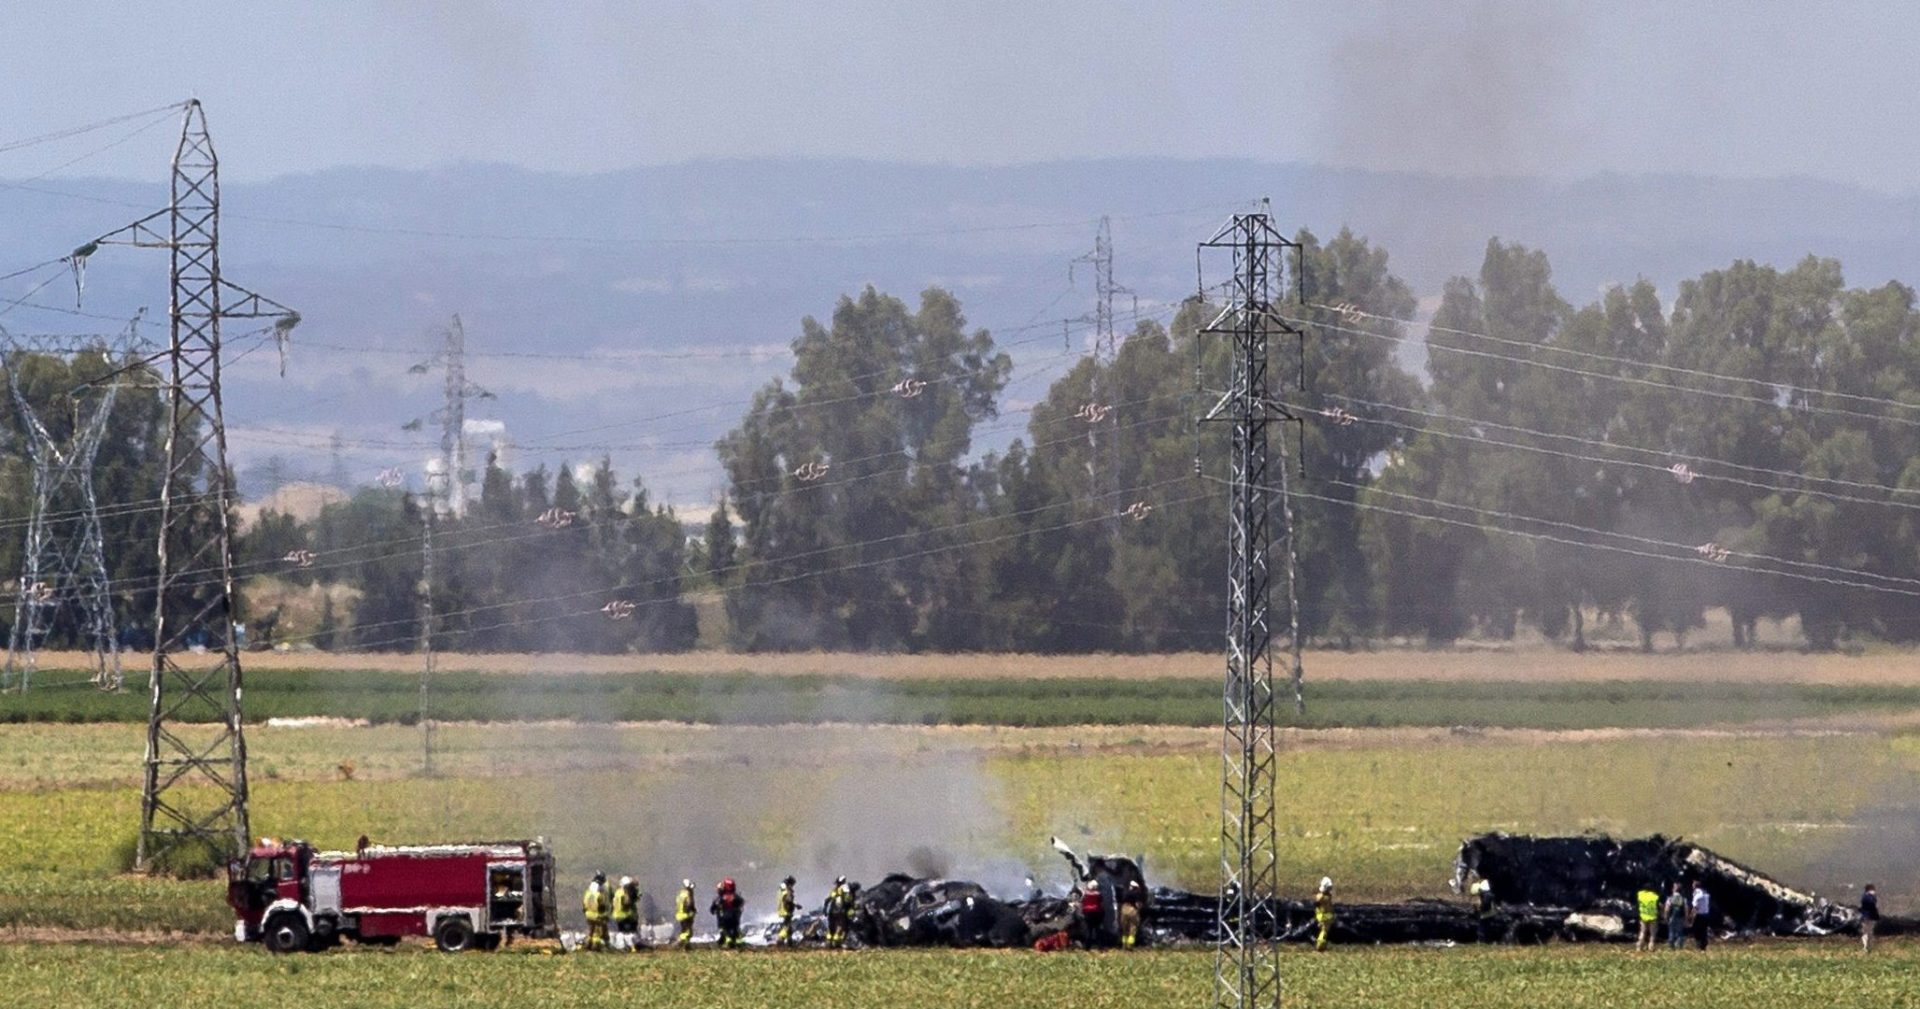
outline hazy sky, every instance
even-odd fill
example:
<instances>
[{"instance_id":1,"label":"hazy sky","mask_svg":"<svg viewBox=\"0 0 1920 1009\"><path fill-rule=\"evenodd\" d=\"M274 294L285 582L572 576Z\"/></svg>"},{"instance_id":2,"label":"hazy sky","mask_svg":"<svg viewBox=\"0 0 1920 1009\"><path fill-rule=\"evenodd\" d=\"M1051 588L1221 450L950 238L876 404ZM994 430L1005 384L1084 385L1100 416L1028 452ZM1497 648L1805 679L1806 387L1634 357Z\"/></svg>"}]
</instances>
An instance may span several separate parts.
<instances>
[{"instance_id":1,"label":"hazy sky","mask_svg":"<svg viewBox=\"0 0 1920 1009\"><path fill-rule=\"evenodd\" d=\"M933 4L880 0L560 2L370 2L13 0L0 39L0 86L10 97L0 143L196 95L206 101L229 178L248 179L354 163L412 167L466 159L572 171L731 156L832 156L979 164L1100 156L1227 156L1459 173L1586 174L1602 170L1756 176L1802 174L1902 191L1920 187L1920 22L1903 3L1290 3L1143 3L1042 0ZM0 177L25 178L90 154L65 172L148 176L163 129L101 153L131 128L0 154Z\"/></svg>"}]
</instances>

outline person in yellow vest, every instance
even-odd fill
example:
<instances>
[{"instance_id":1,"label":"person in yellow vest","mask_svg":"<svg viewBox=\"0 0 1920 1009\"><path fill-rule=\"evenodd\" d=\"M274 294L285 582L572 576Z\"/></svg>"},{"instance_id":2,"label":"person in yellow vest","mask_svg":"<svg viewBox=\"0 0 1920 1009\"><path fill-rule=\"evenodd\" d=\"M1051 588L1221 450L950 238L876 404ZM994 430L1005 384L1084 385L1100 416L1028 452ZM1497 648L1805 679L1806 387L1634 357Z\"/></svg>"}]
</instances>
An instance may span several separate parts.
<instances>
[{"instance_id":1,"label":"person in yellow vest","mask_svg":"<svg viewBox=\"0 0 1920 1009\"><path fill-rule=\"evenodd\" d=\"M683 879L682 887L676 900L675 916L677 929L676 941L682 950L690 949L695 915L695 895L691 879Z\"/></svg>"},{"instance_id":2,"label":"person in yellow vest","mask_svg":"<svg viewBox=\"0 0 1920 1009\"><path fill-rule=\"evenodd\" d=\"M1330 877L1322 877L1314 903L1314 918L1318 928L1315 944L1315 951L1326 951L1330 944L1331 931L1335 921L1335 908L1333 894L1333 882Z\"/></svg>"},{"instance_id":3,"label":"person in yellow vest","mask_svg":"<svg viewBox=\"0 0 1920 1009\"><path fill-rule=\"evenodd\" d=\"M639 891L631 876L623 876L613 891L611 905L612 943L616 949L631 951L637 948L639 907Z\"/></svg>"},{"instance_id":4,"label":"person in yellow vest","mask_svg":"<svg viewBox=\"0 0 1920 1009\"><path fill-rule=\"evenodd\" d=\"M1133 879L1120 889L1116 897L1118 923L1121 948L1130 950L1136 945L1147 898L1146 890L1138 879Z\"/></svg>"},{"instance_id":5,"label":"person in yellow vest","mask_svg":"<svg viewBox=\"0 0 1920 1009\"><path fill-rule=\"evenodd\" d=\"M587 934L585 944L587 950L605 949L608 944L608 920L610 909L610 900L606 885L606 878L604 872L596 872L583 896L583 909L587 922Z\"/></svg>"},{"instance_id":6,"label":"person in yellow vest","mask_svg":"<svg viewBox=\"0 0 1920 1009\"><path fill-rule=\"evenodd\" d=\"M828 948L837 949L842 947L846 938L852 901L846 877L840 876L827 897L824 907L826 922L826 941Z\"/></svg>"},{"instance_id":7,"label":"person in yellow vest","mask_svg":"<svg viewBox=\"0 0 1920 1009\"><path fill-rule=\"evenodd\" d=\"M779 925L776 940L777 944L783 946L793 946L795 942L793 931L793 920L797 911L797 902L795 890L796 881L794 877L788 876L782 881L777 900L777 914Z\"/></svg>"},{"instance_id":8,"label":"person in yellow vest","mask_svg":"<svg viewBox=\"0 0 1920 1009\"><path fill-rule=\"evenodd\" d=\"M1656 890L1650 884L1641 886L1636 894L1636 901L1639 925L1639 932L1636 944L1636 951L1653 951L1658 931L1661 899Z\"/></svg>"}]
</instances>

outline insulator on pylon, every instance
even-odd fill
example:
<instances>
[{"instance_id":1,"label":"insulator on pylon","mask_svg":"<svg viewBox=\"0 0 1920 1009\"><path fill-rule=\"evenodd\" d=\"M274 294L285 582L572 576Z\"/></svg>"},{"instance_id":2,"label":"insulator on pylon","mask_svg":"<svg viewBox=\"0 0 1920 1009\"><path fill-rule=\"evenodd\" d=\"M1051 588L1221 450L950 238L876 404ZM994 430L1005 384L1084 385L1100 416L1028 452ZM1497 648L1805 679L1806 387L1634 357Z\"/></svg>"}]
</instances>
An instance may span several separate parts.
<instances>
[{"instance_id":1,"label":"insulator on pylon","mask_svg":"<svg viewBox=\"0 0 1920 1009\"><path fill-rule=\"evenodd\" d=\"M381 470L375 480L380 487L391 489L400 486L404 481L404 475L401 469L394 467Z\"/></svg>"},{"instance_id":2,"label":"insulator on pylon","mask_svg":"<svg viewBox=\"0 0 1920 1009\"><path fill-rule=\"evenodd\" d=\"M1680 484L1689 484L1693 482L1697 474L1685 463L1676 463L1667 469Z\"/></svg>"},{"instance_id":3,"label":"insulator on pylon","mask_svg":"<svg viewBox=\"0 0 1920 1009\"><path fill-rule=\"evenodd\" d=\"M1104 420L1113 409L1111 405L1088 403L1082 405L1073 416L1089 423L1098 423Z\"/></svg>"},{"instance_id":4,"label":"insulator on pylon","mask_svg":"<svg viewBox=\"0 0 1920 1009\"><path fill-rule=\"evenodd\" d=\"M33 583L28 589L28 596L38 602L50 602L56 597L56 591L53 585L44 581L39 581Z\"/></svg>"},{"instance_id":5,"label":"insulator on pylon","mask_svg":"<svg viewBox=\"0 0 1920 1009\"><path fill-rule=\"evenodd\" d=\"M1127 508L1124 513L1136 522L1144 521L1154 511L1154 506L1144 501L1136 501Z\"/></svg>"},{"instance_id":6,"label":"insulator on pylon","mask_svg":"<svg viewBox=\"0 0 1920 1009\"><path fill-rule=\"evenodd\" d=\"M1715 542L1709 542L1694 548L1696 553L1704 558L1714 562L1725 562L1731 555L1731 551Z\"/></svg>"},{"instance_id":7,"label":"insulator on pylon","mask_svg":"<svg viewBox=\"0 0 1920 1009\"><path fill-rule=\"evenodd\" d=\"M891 391L901 397L910 399L919 396L925 389L927 385L925 381L914 378L907 378L894 385Z\"/></svg>"},{"instance_id":8,"label":"insulator on pylon","mask_svg":"<svg viewBox=\"0 0 1920 1009\"><path fill-rule=\"evenodd\" d=\"M305 549L296 549L285 555L281 560L301 568L309 568L313 566L316 556L313 551Z\"/></svg>"},{"instance_id":9,"label":"insulator on pylon","mask_svg":"<svg viewBox=\"0 0 1920 1009\"><path fill-rule=\"evenodd\" d=\"M817 481L825 477L829 471L830 463L822 461L810 461L795 468L791 473L795 478L803 482L812 482Z\"/></svg>"},{"instance_id":10,"label":"insulator on pylon","mask_svg":"<svg viewBox=\"0 0 1920 1009\"><path fill-rule=\"evenodd\" d=\"M618 620L630 618L635 610L635 606L631 601L623 600L613 600L602 607L600 611L611 619Z\"/></svg>"},{"instance_id":11,"label":"insulator on pylon","mask_svg":"<svg viewBox=\"0 0 1920 1009\"><path fill-rule=\"evenodd\" d=\"M557 529L569 527L577 520L578 516L576 512L553 507L543 512L536 519L537 524L550 529Z\"/></svg>"}]
</instances>

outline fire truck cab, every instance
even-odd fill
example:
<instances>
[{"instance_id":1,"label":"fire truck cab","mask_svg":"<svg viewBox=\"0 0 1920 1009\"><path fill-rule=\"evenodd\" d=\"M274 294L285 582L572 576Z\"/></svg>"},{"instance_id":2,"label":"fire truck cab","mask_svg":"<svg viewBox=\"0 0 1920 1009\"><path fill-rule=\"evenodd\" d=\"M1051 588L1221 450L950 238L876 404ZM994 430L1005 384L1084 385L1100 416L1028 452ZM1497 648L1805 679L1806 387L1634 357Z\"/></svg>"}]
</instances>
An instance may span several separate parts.
<instances>
[{"instance_id":1,"label":"fire truck cab","mask_svg":"<svg viewBox=\"0 0 1920 1009\"><path fill-rule=\"evenodd\" d=\"M260 942L275 953L325 950L347 938L361 943L391 945L408 935L430 936L441 950L493 949L516 936L550 938L557 935L553 858L543 840L408 846L372 845L363 838L355 851L320 851L305 841L264 839L243 858L230 861L228 899L236 914L235 939Z\"/></svg>"}]
</instances>

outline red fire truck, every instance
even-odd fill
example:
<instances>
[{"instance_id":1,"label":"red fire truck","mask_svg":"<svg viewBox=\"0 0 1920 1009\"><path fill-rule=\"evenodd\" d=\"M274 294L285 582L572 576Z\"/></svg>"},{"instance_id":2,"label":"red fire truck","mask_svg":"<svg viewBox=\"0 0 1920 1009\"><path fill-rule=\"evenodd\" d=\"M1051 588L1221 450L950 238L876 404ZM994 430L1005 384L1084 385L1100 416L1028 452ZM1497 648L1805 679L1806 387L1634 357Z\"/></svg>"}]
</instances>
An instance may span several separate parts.
<instances>
[{"instance_id":1,"label":"red fire truck","mask_svg":"<svg viewBox=\"0 0 1920 1009\"><path fill-rule=\"evenodd\" d=\"M265 839L245 857L230 862L228 901L236 913L235 938L240 941L260 941L274 953L327 949L347 937L361 943L390 945L409 935L431 936L440 950L492 949L516 935L548 939L557 935L553 857L542 840L411 846L373 845L363 838L355 851L319 851L305 841Z\"/></svg>"}]
</instances>

